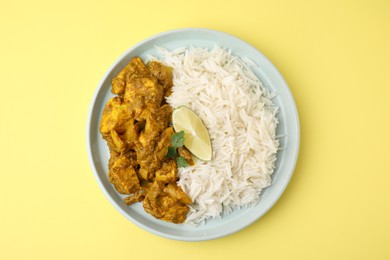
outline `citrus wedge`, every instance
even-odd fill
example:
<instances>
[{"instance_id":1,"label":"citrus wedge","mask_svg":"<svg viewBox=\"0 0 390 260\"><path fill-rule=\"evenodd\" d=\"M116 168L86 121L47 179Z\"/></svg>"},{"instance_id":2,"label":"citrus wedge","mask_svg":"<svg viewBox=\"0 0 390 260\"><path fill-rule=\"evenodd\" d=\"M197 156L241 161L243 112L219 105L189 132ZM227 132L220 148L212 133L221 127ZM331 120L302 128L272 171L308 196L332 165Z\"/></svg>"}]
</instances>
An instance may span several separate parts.
<instances>
[{"instance_id":1,"label":"citrus wedge","mask_svg":"<svg viewBox=\"0 0 390 260\"><path fill-rule=\"evenodd\" d=\"M209 135L207 130L204 124L200 118L190 109L186 107L182 106L173 111L172 115L172 119L173 127L176 132L184 131L184 145L191 153L197 157L202 160L207 161L211 160L212 156L212 149Z\"/></svg>"}]
</instances>

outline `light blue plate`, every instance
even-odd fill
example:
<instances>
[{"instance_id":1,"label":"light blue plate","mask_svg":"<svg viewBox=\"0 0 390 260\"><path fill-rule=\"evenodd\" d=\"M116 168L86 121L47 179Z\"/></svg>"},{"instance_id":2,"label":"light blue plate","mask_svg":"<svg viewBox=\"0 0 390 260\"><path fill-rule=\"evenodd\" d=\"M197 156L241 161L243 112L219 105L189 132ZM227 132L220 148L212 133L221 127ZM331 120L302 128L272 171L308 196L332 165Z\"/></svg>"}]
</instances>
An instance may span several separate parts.
<instances>
[{"instance_id":1,"label":"light blue plate","mask_svg":"<svg viewBox=\"0 0 390 260\"><path fill-rule=\"evenodd\" d=\"M246 227L260 218L274 205L285 189L292 175L298 155L300 134L299 129L299 121L296 106L292 95L286 83L280 74L270 61L255 48L243 41L226 33L205 29L180 29L159 34L145 40L131 48L115 62L102 79L96 91L91 104L87 126L87 147L92 168L99 184L109 201L128 219L140 227L160 236L172 239L188 241L199 241L219 238L236 232ZM160 56L154 46L159 46L171 50L182 47L194 46L211 48L217 45L230 49L234 55L252 60L256 65L254 70L265 86L273 92L277 91L278 96L273 99L274 103L281 108L278 117L280 123L277 129L277 135L285 136L280 139L282 150L278 151L276 169L273 175L272 185L263 191L261 199L254 207L236 210L227 217L212 220L201 226L196 227L184 224L177 225L158 220L144 212L141 204L133 205L129 207L124 204L121 197L109 182L107 176L107 168L109 153L106 143L101 137L99 130L99 123L102 113L105 104L112 95L110 91L112 78L135 56L139 56L144 60L149 55Z\"/></svg>"}]
</instances>

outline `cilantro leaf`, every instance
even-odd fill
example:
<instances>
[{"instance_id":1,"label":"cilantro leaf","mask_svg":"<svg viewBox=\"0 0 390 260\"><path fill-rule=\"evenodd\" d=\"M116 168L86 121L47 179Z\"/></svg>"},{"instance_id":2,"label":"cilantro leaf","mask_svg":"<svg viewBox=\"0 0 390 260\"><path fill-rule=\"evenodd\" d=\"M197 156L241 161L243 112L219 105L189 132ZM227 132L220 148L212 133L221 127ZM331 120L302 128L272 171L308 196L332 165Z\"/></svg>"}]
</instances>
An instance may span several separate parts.
<instances>
[{"instance_id":1,"label":"cilantro leaf","mask_svg":"<svg viewBox=\"0 0 390 260\"><path fill-rule=\"evenodd\" d=\"M181 157L177 157L176 160L179 168L180 167L187 167L189 165L185 158Z\"/></svg>"},{"instance_id":2,"label":"cilantro leaf","mask_svg":"<svg viewBox=\"0 0 390 260\"><path fill-rule=\"evenodd\" d=\"M174 159L177 158L178 154L177 156L177 149L173 147L169 146L168 149L167 155L165 155L169 158L170 158Z\"/></svg>"},{"instance_id":3,"label":"cilantro leaf","mask_svg":"<svg viewBox=\"0 0 390 260\"><path fill-rule=\"evenodd\" d=\"M172 134L171 137L171 144L173 148L178 148L184 145L184 131L180 131L180 132Z\"/></svg>"},{"instance_id":4,"label":"cilantro leaf","mask_svg":"<svg viewBox=\"0 0 390 260\"><path fill-rule=\"evenodd\" d=\"M166 154L167 157L172 159L176 159L178 167L185 167L189 166L189 165L185 158L182 157L178 155L177 150L177 148L182 147L184 144L184 131L180 131L171 135L171 146L168 147L167 156Z\"/></svg>"}]
</instances>

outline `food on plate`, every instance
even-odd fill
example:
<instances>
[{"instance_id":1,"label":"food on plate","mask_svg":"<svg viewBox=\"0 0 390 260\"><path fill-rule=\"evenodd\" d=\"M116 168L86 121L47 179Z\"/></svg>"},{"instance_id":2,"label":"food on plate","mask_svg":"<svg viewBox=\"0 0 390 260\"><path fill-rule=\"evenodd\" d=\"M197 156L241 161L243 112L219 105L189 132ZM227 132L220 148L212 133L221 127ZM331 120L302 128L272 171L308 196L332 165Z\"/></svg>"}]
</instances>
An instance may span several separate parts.
<instances>
[{"instance_id":1,"label":"food on plate","mask_svg":"<svg viewBox=\"0 0 390 260\"><path fill-rule=\"evenodd\" d=\"M211 49L193 47L177 49L170 51L162 48L158 48L162 58L158 59L165 65L173 68L173 82L172 93L166 98L168 104L175 108L183 106L189 108L197 114L208 130L214 155L210 161L196 161L195 166L179 168L179 185L191 198L193 203L189 205L190 209L185 223L204 223L210 219L221 217L228 214L237 208L251 206L258 202L262 190L271 184L271 176L274 170L279 143L275 133L278 122L277 116L278 108L274 106L271 100L274 94L269 92L262 84L258 77L254 74L250 60L244 60L232 54L230 50L216 46Z\"/></svg>"},{"instance_id":2,"label":"food on plate","mask_svg":"<svg viewBox=\"0 0 390 260\"><path fill-rule=\"evenodd\" d=\"M109 100L104 110L100 127L101 134L107 142L111 156L108 163L109 171L109 179L119 193L128 194L124 201L127 205L142 201L144 210L157 218L175 223L185 223L198 224L230 214L234 209L253 206L259 201L262 190L271 184L271 176L274 171L279 143L276 134L278 109L271 100L276 95L267 90L252 69L253 64L232 54L230 50L216 46L211 49L195 47L177 49L171 51L157 47L160 54L158 58L152 57L146 66L140 58L134 58L112 81L112 93L117 95Z\"/></svg>"},{"instance_id":3,"label":"food on plate","mask_svg":"<svg viewBox=\"0 0 390 260\"><path fill-rule=\"evenodd\" d=\"M207 161L211 160L212 156L212 148L209 135L207 130L202 121L193 111L186 107L182 106L174 110L172 115L172 119L173 127L177 132L184 131L184 144L187 149L194 155L200 159Z\"/></svg>"},{"instance_id":4,"label":"food on plate","mask_svg":"<svg viewBox=\"0 0 390 260\"><path fill-rule=\"evenodd\" d=\"M146 65L139 57L134 57L129 63L112 81L112 93L116 95L108 101L104 109L100 123L100 132L106 141L110 151L110 158L108 164L109 171L108 176L109 180L119 193L130 195L123 199L127 205L142 201L145 211L159 219L175 223L181 223L185 221L192 199L177 185L178 177L177 160L167 157L168 148L171 144L171 137L175 134L173 129L170 125L171 121L172 108L167 104L165 98L170 95L172 86L172 69L156 61L152 61ZM193 162L190 157L177 157L189 164Z\"/></svg>"}]
</instances>

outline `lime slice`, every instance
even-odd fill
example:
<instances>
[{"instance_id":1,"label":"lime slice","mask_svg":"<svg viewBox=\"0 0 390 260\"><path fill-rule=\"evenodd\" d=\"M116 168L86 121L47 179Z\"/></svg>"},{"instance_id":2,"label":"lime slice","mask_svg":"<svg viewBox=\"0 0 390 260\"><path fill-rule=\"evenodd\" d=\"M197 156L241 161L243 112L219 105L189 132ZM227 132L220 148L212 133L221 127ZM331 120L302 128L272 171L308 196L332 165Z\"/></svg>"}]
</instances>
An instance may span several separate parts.
<instances>
[{"instance_id":1,"label":"lime slice","mask_svg":"<svg viewBox=\"0 0 390 260\"><path fill-rule=\"evenodd\" d=\"M191 153L197 157L202 160L207 161L211 160L212 154L212 149L209 135L207 130L201 119L190 109L186 107L182 106L173 111L172 115L172 119L173 127L176 132L184 131L184 145Z\"/></svg>"}]
</instances>

